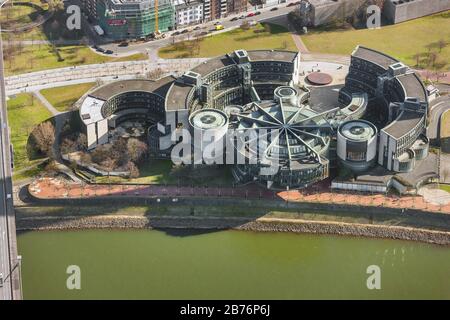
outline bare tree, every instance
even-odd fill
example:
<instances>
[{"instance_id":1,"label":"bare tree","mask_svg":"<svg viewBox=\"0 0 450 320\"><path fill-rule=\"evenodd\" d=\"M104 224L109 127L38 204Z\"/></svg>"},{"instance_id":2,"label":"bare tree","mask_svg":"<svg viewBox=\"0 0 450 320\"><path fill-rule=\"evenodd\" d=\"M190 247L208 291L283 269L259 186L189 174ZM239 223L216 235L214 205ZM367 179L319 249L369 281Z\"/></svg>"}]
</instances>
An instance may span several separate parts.
<instances>
[{"instance_id":1,"label":"bare tree","mask_svg":"<svg viewBox=\"0 0 450 320\"><path fill-rule=\"evenodd\" d=\"M49 157L53 157L53 146L55 139L55 129L53 125L49 120L38 125L32 134L37 146L40 151Z\"/></svg>"},{"instance_id":2,"label":"bare tree","mask_svg":"<svg viewBox=\"0 0 450 320\"><path fill-rule=\"evenodd\" d=\"M148 152L148 145L144 142L138 139L134 138L130 138L127 143L127 147L128 155L131 161L137 163L141 162Z\"/></svg>"},{"instance_id":3,"label":"bare tree","mask_svg":"<svg viewBox=\"0 0 450 320\"><path fill-rule=\"evenodd\" d=\"M420 53L415 53L417 54L414 54L413 58L414 58L416 62L415 67L417 68L419 67L420 59L421 56Z\"/></svg>"},{"instance_id":4,"label":"bare tree","mask_svg":"<svg viewBox=\"0 0 450 320\"><path fill-rule=\"evenodd\" d=\"M443 39L440 39L437 43L437 45L439 49L439 54L442 50L442 49L446 47L447 46L447 42Z\"/></svg>"},{"instance_id":5,"label":"bare tree","mask_svg":"<svg viewBox=\"0 0 450 320\"><path fill-rule=\"evenodd\" d=\"M146 76L147 76L148 79L153 80L157 80L157 79L161 78L164 73L164 72L161 68L157 68L149 71Z\"/></svg>"},{"instance_id":6,"label":"bare tree","mask_svg":"<svg viewBox=\"0 0 450 320\"><path fill-rule=\"evenodd\" d=\"M131 161L130 160L127 164L127 169L130 173L130 178L137 178L141 175L140 174L138 167Z\"/></svg>"}]
</instances>

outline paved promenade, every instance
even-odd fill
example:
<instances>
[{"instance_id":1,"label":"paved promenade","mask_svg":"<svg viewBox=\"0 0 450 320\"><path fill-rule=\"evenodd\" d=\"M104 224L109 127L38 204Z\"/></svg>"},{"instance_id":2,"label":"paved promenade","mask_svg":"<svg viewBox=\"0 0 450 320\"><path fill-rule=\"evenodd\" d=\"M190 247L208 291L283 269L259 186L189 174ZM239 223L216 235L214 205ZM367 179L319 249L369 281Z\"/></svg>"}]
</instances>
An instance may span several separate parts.
<instances>
[{"instance_id":1,"label":"paved promenade","mask_svg":"<svg viewBox=\"0 0 450 320\"><path fill-rule=\"evenodd\" d=\"M86 184L69 182L53 178L42 178L33 182L29 187L30 194L37 198L44 199L73 199L116 196L127 198L140 197L171 197L175 203L177 197L187 197L216 198L220 197L246 199L276 199L288 202L298 202L319 203L340 204L373 207L378 207L412 209L434 212L450 213L450 202L445 203L428 202L421 196L388 196L380 194L359 194L344 192L333 192L325 189L307 190L273 191L253 185L245 187L228 188L212 187L201 187L150 185L120 185Z\"/></svg>"}]
</instances>

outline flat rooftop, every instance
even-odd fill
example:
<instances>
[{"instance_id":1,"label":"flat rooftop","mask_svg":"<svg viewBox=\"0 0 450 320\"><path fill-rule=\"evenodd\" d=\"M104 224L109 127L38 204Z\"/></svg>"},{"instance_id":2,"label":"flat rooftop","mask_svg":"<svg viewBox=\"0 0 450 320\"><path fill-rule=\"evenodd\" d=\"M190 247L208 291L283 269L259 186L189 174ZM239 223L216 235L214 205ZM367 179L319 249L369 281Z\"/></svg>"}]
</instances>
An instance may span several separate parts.
<instances>
[{"instance_id":1,"label":"flat rooftop","mask_svg":"<svg viewBox=\"0 0 450 320\"><path fill-rule=\"evenodd\" d=\"M396 138L400 138L408 133L421 121L423 121L424 115L419 112L406 110L402 111L397 119L389 124L389 125L382 129L384 131L390 135Z\"/></svg>"},{"instance_id":2,"label":"flat rooftop","mask_svg":"<svg viewBox=\"0 0 450 320\"><path fill-rule=\"evenodd\" d=\"M191 90L195 88L191 85L186 84L179 82L174 82L169 91L166 97L165 106L166 110L178 110L185 109L186 107L187 98Z\"/></svg>"},{"instance_id":3,"label":"flat rooftop","mask_svg":"<svg viewBox=\"0 0 450 320\"><path fill-rule=\"evenodd\" d=\"M403 75L399 76L396 78L401 84L405 90L405 93L406 97L414 97L419 98L421 102L426 102L427 100L427 95L426 90L422 84L421 80L420 79L417 75L416 73L410 73Z\"/></svg>"},{"instance_id":4,"label":"flat rooftop","mask_svg":"<svg viewBox=\"0 0 450 320\"><path fill-rule=\"evenodd\" d=\"M223 55L206 61L200 64L191 70L192 71L198 73L203 77L216 70L230 65L234 65L235 63L231 58L226 55Z\"/></svg>"},{"instance_id":5,"label":"flat rooftop","mask_svg":"<svg viewBox=\"0 0 450 320\"><path fill-rule=\"evenodd\" d=\"M352 54L352 56L366 60L374 63L377 64L387 70L390 65L399 62L398 60L383 53L366 47L360 46L358 46Z\"/></svg>"},{"instance_id":6,"label":"flat rooftop","mask_svg":"<svg viewBox=\"0 0 450 320\"><path fill-rule=\"evenodd\" d=\"M130 91L150 92L161 95L159 96L165 97L171 83L176 79L172 76L168 76L160 79L156 81L140 79L118 81L107 84L101 87L89 94L89 96L106 101L115 96Z\"/></svg>"},{"instance_id":7,"label":"flat rooftop","mask_svg":"<svg viewBox=\"0 0 450 320\"><path fill-rule=\"evenodd\" d=\"M247 51L248 53L249 58L251 62L262 61L280 61L292 63L295 59L299 52L289 51L267 50L250 50L252 51Z\"/></svg>"}]
</instances>

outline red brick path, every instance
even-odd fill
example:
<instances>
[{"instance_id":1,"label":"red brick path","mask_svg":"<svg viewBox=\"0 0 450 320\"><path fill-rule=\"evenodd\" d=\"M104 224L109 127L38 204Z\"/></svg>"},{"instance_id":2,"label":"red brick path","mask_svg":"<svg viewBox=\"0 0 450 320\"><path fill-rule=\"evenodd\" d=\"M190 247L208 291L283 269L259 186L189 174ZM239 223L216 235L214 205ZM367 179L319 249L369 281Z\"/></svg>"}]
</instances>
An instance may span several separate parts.
<instances>
[{"instance_id":1,"label":"red brick path","mask_svg":"<svg viewBox=\"0 0 450 320\"><path fill-rule=\"evenodd\" d=\"M215 198L219 197L256 199L260 198L271 199L282 199L286 201L357 205L393 208L401 208L418 209L437 212L450 213L450 203L442 206L427 203L422 196L387 196L380 194L371 195L340 192L333 192L323 187L318 187L313 190L272 191L254 186L233 188L172 186L154 185L109 185L72 183L52 178L42 178L30 184L29 191L35 197L43 199L62 198L72 199L79 198L90 198L98 196L105 196L178 197L208 197Z\"/></svg>"}]
</instances>

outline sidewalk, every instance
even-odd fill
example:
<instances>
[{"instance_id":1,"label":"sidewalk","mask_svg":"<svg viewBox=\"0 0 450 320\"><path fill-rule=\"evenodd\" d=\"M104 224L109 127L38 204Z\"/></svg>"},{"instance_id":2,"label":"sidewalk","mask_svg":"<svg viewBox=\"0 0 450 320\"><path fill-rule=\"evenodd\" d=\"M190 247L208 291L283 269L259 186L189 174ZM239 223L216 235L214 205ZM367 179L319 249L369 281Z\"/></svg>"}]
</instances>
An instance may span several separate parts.
<instances>
[{"instance_id":1,"label":"sidewalk","mask_svg":"<svg viewBox=\"0 0 450 320\"><path fill-rule=\"evenodd\" d=\"M450 213L450 201L445 204L427 203L422 196L388 196L381 194L358 194L343 192L332 192L328 190L314 192L302 190L280 191L268 190L255 185L235 188L174 186L154 185L120 185L90 184L69 182L53 178L42 178L29 185L29 193L36 198L43 199L82 199L113 196L126 198L147 197L155 198L156 197L177 199L177 197L225 198L281 200L287 202L325 203L332 205L351 205L365 207L376 207L414 209L432 212Z\"/></svg>"}]
</instances>

